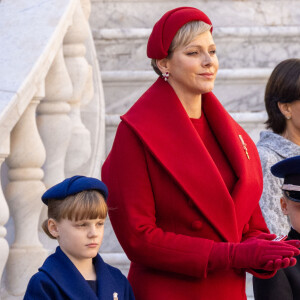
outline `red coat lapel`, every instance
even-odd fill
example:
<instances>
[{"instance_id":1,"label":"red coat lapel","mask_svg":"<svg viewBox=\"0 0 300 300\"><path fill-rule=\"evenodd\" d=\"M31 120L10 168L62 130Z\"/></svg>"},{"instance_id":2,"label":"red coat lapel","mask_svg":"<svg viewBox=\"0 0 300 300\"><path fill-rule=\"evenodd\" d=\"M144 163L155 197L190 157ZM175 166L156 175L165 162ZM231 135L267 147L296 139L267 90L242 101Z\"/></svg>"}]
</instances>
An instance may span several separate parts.
<instances>
[{"instance_id":1,"label":"red coat lapel","mask_svg":"<svg viewBox=\"0 0 300 300\"><path fill-rule=\"evenodd\" d=\"M210 93L209 98L204 97L203 106L211 127L218 141L230 162L234 170L237 177L239 178L231 195L235 204L237 215L237 224L239 229L244 227L245 222L248 222L254 210L257 206L262 192L262 171L259 156L255 145L249 136L231 117L212 93ZM247 155L242 142L243 141L246 147Z\"/></svg>"},{"instance_id":2,"label":"red coat lapel","mask_svg":"<svg viewBox=\"0 0 300 300\"><path fill-rule=\"evenodd\" d=\"M234 201L229 193L219 172L193 126L188 116L171 86L159 78L151 87L122 118L137 134L150 151L178 183L199 209L224 238L229 241L236 241L238 237L237 220ZM205 110L208 119L211 124L216 122L219 126L213 126L213 131L217 131L216 135L221 145L225 147L225 151L228 155L239 178L246 168L246 162L235 162L234 158L243 155L241 145L234 127L231 123L235 123L225 111L213 94L210 93L204 96L206 105ZM241 188L239 183L233 193L238 195ZM217 104L217 111L214 116L214 108ZM223 138L224 129L226 133Z\"/></svg>"}]
</instances>

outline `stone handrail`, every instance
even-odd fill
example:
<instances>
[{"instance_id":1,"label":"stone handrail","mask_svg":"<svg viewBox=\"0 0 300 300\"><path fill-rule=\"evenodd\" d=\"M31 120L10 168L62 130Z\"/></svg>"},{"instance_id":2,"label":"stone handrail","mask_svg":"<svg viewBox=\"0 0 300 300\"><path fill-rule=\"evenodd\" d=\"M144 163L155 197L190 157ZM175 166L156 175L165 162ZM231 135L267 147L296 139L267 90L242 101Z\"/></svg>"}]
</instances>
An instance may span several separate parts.
<instances>
[{"instance_id":1,"label":"stone handrail","mask_svg":"<svg viewBox=\"0 0 300 300\"><path fill-rule=\"evenodd\" d=\"M249 36L258 37L260 36L265 37L271 37L278 38L278 36L283 37L291 36L292 37L299 35L300 29L298 26L268 26L234 27L229 27L220 27L214 28L214 36L218 38L220 37L222 38L232 36L236 37L238 36L245 37L243 36L251 37ZM96 38L109 40L114 39L135 39L139 38L148 39L149 36L152 30L151 28L121 28L123 29L115 28L105 28L94 32L94 37Z\"/></svg>"},{"instance_id":2,"label":"stone handrail","mask_svg":"<svg viewBox=\"0 0 300 300\"><path fill-rule=\"evenodd\" d=\"M49 187L69 176L77 174L100 177L100 166L105 154L104 145L105 114L102 84L92 36L88 20L90 12L90 0L1 0L0 5L0 158L0 166L4 163L1 174L3 193L0 187L0 257L1 299L22 299L29 279L41 265L52 245L45 245L40 242L38 224L46 216L40 200L41 194ZM13 226L6 226L10 217L13 221ZM8 236L12 241L9 247Z\"/></svg>"}]
</instances>

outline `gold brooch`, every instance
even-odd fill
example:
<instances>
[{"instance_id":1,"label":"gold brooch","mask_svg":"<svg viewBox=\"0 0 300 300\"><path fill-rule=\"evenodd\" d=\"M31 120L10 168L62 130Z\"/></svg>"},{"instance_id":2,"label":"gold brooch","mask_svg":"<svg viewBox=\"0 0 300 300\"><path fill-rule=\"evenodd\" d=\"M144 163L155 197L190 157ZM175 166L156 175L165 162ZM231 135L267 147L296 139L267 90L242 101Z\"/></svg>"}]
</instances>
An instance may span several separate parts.
<instances>
[{"instance_id":1,"label":"gold brooch","mask_svg":"<svg viewBox=\"0 0 300 300\"><path fill-rule=\"evenodd\" d=\"M250 159L250 155L249 157L247 146L242 137L242 135L238 135L241 142L243 146L243 148L248 159L249 161Z\"/></svg>"}]
</instances>

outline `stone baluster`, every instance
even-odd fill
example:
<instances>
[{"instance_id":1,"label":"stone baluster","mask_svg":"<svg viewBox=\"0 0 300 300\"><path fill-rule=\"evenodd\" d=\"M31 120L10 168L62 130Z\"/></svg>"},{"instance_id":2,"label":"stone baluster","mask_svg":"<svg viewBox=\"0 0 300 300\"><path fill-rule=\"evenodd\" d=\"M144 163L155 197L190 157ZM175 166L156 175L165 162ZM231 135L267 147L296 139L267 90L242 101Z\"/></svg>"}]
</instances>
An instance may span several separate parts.
<instances>
[{"instance_id":1,"label":"stone baluster","mask_svg":"<svg viewBox=\"0 0 300 300\"><path fill-rule=\"evenodd\" d=\"M68 31L64 39L64 52L66 64L73 86L73 94L69 102L71 106L70 118L71 118L73 126L71 140L68 149L65 164L65 170L66 176L74 175L79 168L90 158L91 152L91 140L90 133L82 122L81 115L81 106L86 105L91 100L93 93L92 69L85 57L86 52L85 41L89 35L89 25L80 5L78 5L73 17L73 24Z\"/></svg>"},{"instance_id":2,"label":"stone baluster","mask_svg":"<svg viewBox=\"0 0 300 300\"><path fill-rule=\"evenodd\" d=\"M58 52L49 70L45 80L45 98L42 100L37 109L37 124L44 145L46 149L46 160L43 167L45 173L44 178L44 182L47 188L48 188L61 181L66 177L64 172L66 152L70 142L72 126L70 116L69 118L70 106L68 102L72 98L73 89L71 81L65 64L62 46ZM42 220L46 218L43 216Z\"/></svg>"},{"instance_id":3,"label":"stone baluster","mask_svg":"<svg viewBox=\"0 0 300 300\"><path fill-rule=\"evenodd\" d=\"M9 252L9 248L8 243L5 238L6 234L6 229L4 226L8 220L9 216L9 211L7 203L2 190L1 183L0 185L0 254L1 252L0 261L0 280L1 282L2 275L5 265L6 264ZM2 164L9 153L9 138L7 138L7 140L1 143L0 148L0 171L1 169Z\"/></svg>"},{"instance_id":4,"label":"stone baluster","mask_svg":"<svg viewBox=\"0 0 300 300\"><path fill-rule=\"evenodd\" d=\"M87 20L88 20L91 12L91 1L89 0L80 0L83 13L86 19Z\"/></svg>"},{"instance_id":5,"label":"stone baluster","mask_svg":"<svg viewBox=\"0 0 300 300\"><path fill-rule=\"evenodd\" d=\"M70 104L67 102L71 99L73 91L72 83L67 70L64 59L63 50L61 47L55 57L45 79L45 97L37 107L37 126L46 150L46 159L43 166L44 174L44 183L47 189L48 188L63 180L65 176L64 168L67 149L70 141L72 127L71 120L69 116L70 108ZM50 244L52 243L43 233L39 225L39 229L42 234L40 237L46 248L54 248ZM40 217L40 225L47 217L47 210L45 206L42 210Z\"/></svg>"},{"instance_id":6,"label":"stone baluster","mask_svg":"<svg viewBox=\"0 0 300 300\"><path fill-rule=\"evenodd\" d=\"M11 137L10 154L7 159L9 181L6 187L5 192L6 197L15 226L15 239L10 249L9 255L6 267L6 287L7 291L10 295L19 296L25 292L30 277L37 271L47 256L47 252L42 246L39 240L37 227L42 206L40 198L46 188L42 182L43 172L41 168L45 160L45 150L37 129L36 120L36 108L42 97L44 97L44 87L41 86L17 123L11 133Z\"/></svg>"}]
</instances>

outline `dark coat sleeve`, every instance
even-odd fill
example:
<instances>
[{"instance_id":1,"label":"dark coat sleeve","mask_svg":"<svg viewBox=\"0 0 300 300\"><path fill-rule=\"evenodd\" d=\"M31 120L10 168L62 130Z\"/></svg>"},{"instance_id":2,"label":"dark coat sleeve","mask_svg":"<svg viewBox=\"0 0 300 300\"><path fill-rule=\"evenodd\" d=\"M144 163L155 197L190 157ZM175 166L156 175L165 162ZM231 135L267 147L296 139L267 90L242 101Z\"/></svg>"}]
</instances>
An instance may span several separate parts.
<instances>
[{"instance_id":1,"label":"dark coat sleeve","mask_svg":"<svg viewBox=\"0 0 300 300\"><path fill-rule=\"evenodd\" d=\"M125 276L124 277L125 285L124 300L135 300L135 298L133 292L133 291L129 282Z\"/></svg>"},{"instance_id":2,"label":"dark coat sleeve","mask_svg":"<svg viewBox=\"0 0 300 300\"><path fill-rule=\"evenodd\" d=\"M38 272L31 278L28 284L26 292L24 298L24 300L37 300L41 299L46 300L50 300L57 299L55 300L63 299L60 292L59 291L58 287L52 282L46 274L42 272Z\"/></svg>"},{"instance_id":3,"label":"dark coat sleeve","mask_svg":"<svg viewBox=\"0 0 300 300\"><path fill-rule=\"evenodd\" d=\"M253 286L254 296L255 300L293 300L293 295L290 284L284 270L278 270L275 276L271 278L267 279L262 279L253 277Z\"/></svg>"},{"instance_id":4,"label":"dark coat sleeve","mask_svg":"<svg viewBox=\"0 0 300 300\"><path fill-rule=\"evenodd\" d=\"M123 300L135 300L134 294L130 284L128 280L122 273L120 270L110 265L103 263L102 267L97 270L103 274L97 274L97 276L101 277L100 280L100 290L102 284L102 288L103 290L104 285L106 288L106 292L102 290L102 292L104 293L98 297L100 298L98 299L105 299L105 300L112 295L113 295L113 291L117 292L118 294L118 299ZM109 285L111 287L108 289Z\"/></svg>"}]
</instances>

